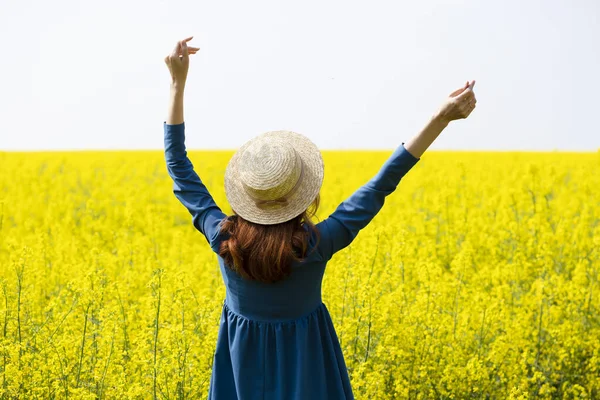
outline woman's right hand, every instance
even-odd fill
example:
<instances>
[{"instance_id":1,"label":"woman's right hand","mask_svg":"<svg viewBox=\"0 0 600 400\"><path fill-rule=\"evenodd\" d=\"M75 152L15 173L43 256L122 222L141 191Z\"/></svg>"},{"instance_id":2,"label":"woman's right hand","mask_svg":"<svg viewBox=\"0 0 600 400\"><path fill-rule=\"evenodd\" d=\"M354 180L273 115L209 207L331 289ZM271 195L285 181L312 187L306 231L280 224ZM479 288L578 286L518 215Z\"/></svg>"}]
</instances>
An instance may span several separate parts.
<instances>
[{"instance_id":1,"label":"woman's right hand","mask_svg":"<svg viewBox=\"0 0 600 400\"><path fill-rule=\"evenodd\" d=\"M476 106L476 98L473 90L475 83L474 79L473 81L467 83L462 87L451 93L447 99L444 102L438 112L438 117L447 122L453 121L454 120L467 118Z\"/></svg>"}]
</instances>

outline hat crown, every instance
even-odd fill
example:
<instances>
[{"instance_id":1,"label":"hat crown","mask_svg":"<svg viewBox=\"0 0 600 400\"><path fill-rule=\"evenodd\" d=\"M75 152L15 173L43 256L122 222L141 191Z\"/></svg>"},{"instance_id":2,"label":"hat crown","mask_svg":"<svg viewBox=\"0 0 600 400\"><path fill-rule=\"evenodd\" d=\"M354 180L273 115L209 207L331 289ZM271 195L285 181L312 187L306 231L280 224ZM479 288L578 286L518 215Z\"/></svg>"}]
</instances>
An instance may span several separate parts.
<instances>
[{"instance_id":1,"label":"hat crown","mask_svg":"<svg viewBox=\"0 0 600 400\"><path fill-rule=\"evenodd\" d=\"M280 199L290 192L297 184L301 174L302 160L293 147L289 142L275 138L271 138L267 141L257 141L248 146L241 156L239 165L240 179L243 186L248 195L254 199L266 201Z\"/></svg>"},{"instance_id":2,"label":"hat crown","mask_svg":"<svg viewBox=\"0 0 600 400\"><path fill-rule=\"evenodd\" d=\"M225 192L233 213L250 222L266 225L270 225L282 223L300 215L314 202L322 185L324 168L322 156L316 145L305 136L294 132L281 130L263 133L244 143L232 157L225 170Z\"/></svg>"}]
</instances>

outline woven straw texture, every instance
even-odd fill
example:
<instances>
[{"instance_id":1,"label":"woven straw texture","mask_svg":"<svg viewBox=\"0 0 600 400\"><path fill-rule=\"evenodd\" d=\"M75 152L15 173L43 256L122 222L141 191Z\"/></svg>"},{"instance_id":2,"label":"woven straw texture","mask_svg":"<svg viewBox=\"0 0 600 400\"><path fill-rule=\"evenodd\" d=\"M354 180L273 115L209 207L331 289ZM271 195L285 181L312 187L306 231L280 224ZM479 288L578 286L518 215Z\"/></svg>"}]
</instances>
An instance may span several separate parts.
<instances>
[{"instance_id":1,"label":"woven straw texture","mask_svg":"<svg viewBox=\"0 0 600 400\"><path fill-rule=\"evenodd\" d=\"M305 136L291 131L270 131L255 137L241 146L228 163L225 173L225 190L228 201L233 211L241 217L251 222L266 225L281 223L292 219L306 210L317 196L322 185L324 174L324 163L320 152L316 145Z\"/></svg>"}]
</instances>

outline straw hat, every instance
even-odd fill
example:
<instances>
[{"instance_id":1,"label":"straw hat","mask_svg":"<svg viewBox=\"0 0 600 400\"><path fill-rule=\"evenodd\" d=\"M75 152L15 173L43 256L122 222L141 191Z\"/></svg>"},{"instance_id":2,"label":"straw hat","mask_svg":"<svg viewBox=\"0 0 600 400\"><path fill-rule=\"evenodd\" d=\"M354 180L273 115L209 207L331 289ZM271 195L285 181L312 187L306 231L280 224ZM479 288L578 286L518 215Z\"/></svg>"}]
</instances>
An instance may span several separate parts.
<instances>
[{"instance_id":1,"label":"straw hat","mask_svg":"<svg viewBox=\"0 0 600 400\"><path fill-rule=\"evenodd\" d=\"M315 199L321 187L324 174L324 163L320 152L316 145L305 136L291 131L270 131L262 134L250 140L240 147L228 163L225 173L225 189L227 200L236 214L248 221L265 225L277 224L290 220L304 212Z\"/></svg>"}]
</instances>

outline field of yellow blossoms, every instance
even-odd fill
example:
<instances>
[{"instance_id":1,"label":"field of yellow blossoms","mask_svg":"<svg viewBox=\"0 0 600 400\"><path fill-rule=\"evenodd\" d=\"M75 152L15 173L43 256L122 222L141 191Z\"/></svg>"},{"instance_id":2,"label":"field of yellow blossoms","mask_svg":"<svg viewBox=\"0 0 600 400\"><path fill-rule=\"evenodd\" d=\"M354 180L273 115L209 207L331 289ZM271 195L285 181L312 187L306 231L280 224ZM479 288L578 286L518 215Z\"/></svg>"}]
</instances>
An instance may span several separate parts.
<instances>
[{"instance_id":1,"label":"field of yellow blossoms","mask_svg":"<svg viewBox=\"0 0 600 400\"><path fill-rule=\"evenodd\" d=\"M382 211L348 248L337 254L328 265L322 292L342 345L357 399L501 399L600 398L600 153L509 153L427 152L388 199ZM132 152L0 153L0 399L201 399L207 396L220 312L225 293L216 259L203 236L192 227L190 214L175 198L162 151ZM319 218L325 218L345 198L376 173L391 152L324 152L325 174ZM232 152L189 151L189 157L219 205L230 214L223 188L224 170Z\"/></svg>"}]
</instances>

